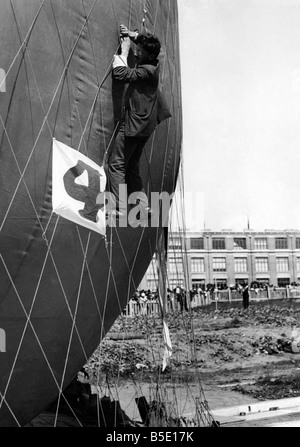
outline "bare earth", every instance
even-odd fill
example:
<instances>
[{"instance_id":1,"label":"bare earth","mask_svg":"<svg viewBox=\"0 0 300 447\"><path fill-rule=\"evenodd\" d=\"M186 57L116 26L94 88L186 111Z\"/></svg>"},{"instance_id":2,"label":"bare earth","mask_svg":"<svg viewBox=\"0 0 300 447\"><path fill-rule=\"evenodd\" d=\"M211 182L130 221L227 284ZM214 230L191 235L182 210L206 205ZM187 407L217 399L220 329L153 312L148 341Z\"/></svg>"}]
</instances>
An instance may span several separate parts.
<instances>
[{"instance_id":1,"label":"bare earth","mask_svg":"<svg viewBox=\"0 0 300 447\"><path fill-rule=\"evenodd\" d=\"M111 383L117 383L118 397L124 410L131 416L137 417L133 396L137 393L136 383L139 382L139 391L148 398L147 392L159 378L159 383L170 399L176 388L177 402L181 402L180 411L186 414L193 413L194 401L188 398L187 388L192 396L197 394L206 399L211 409L226 407L268 400L300 396L300 356L297 344L297 330L300 334L300 304L295 301L252 302L247 310L242 309L241 303L219 306L217 312L213 306L182 313L175 312L167 317L172 345L172 356L164 373L160 372L163 353L162 326L160 319L149 316L121 319L115 324L98 350L85 367L92 378L100 362L102 372L111 378ZM119 371L117 382L113 380L114 372ZM200 376L200 386L198 380Z\"/></svg>"},{"instance_id":2,"label":"bare earth","mask_svg":"<svg viewBox=\"0 0 300 447\"><path fill-rule=\"evenodd\" d=\"M196 399L207 403L210 411L229 407L251 405L270 400L300 397L300 359L298 333L300 333L300 303L294 300L277 301L273 302L251 302L249 309L243 310L241 303L223 304L219 303L217 312L214 306L193 310L189 312L174 312L166 317L172 348L172 355L168 361L166 369L162 371L162 362L165 347L164 343L162 319L148 315L137 318L121 317L114 325L85 366L88 376L87 383L98 387L100 395L119 402L122 410L131 420L140 423L141 418L135 399L142 396L150 403L158 399L165 404L171 417L185 417L192 421L195 415ZM29 426L53 426L55 416L50 412L46 412L32 422ZM261 421L244 422L240 420L234 426L263 426ZM76 426L73 420L62 419L57 426ZM299 413L294 417L300 422Z\"/></svg>"}]
</instances>

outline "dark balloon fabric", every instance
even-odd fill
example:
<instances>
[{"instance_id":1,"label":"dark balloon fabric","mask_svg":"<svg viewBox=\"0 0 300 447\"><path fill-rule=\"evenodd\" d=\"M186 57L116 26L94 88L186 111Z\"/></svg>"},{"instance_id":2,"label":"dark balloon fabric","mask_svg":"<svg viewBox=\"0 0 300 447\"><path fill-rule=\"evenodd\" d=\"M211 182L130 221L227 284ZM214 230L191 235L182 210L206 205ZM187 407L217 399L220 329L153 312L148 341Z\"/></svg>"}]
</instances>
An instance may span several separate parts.
<instances>
[{"instance_id":1,"label":"dark balloon fabric","mask_svg":"<svg viewBox=\"0 0 300 447\"><path fill-rule=\"evenodd\" d=\"M107 238L52 213L52 144L53 138L81 152L101 166L121 112L122 88L113 82L110 71L113 56L118 48L119 24L123 23L132 29L141 28L144 17L147 31L157 34L162 42L160 88L172 116L160 124L149 140L141 161L141 171L147 192L174 192L181 156L182 126L177 1L153 0L2 0L0 19L1 68L6 74L6 91L0 94L0 327L6 333L6 352L0 352L0 426L22 426L31 420L59 395L60 390L67 386L97 347L138 286L154 254L162 228L107 228Z\"/></svg>"}]
</instances>

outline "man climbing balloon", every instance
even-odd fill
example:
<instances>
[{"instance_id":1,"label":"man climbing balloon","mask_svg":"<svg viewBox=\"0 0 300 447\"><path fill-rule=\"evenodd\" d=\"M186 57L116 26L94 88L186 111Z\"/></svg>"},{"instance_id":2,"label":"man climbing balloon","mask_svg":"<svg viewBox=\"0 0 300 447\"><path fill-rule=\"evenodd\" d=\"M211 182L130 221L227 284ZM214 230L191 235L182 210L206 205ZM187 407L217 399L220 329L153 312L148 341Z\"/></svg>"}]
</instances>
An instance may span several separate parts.
<instances>
[{"instance_id":1,"label":"man climbing balloon","mask_svg":"<svg viewBox=\"0 0 300 447\"><path fill-rule=\"evenodd\" d=\"M115 80L129 85L125 95L125 105L116 137L108 162L108 189L116 199L116 209L112 211L118 217L126 215L127 209L127 197L135 193L133 206L138 206L140 215L146 217L151 214L151 211L140 174L139 163L146 143L158 124L165 119L171 116L158 89L159 81L159 63L158 58L161 48L160 40L152 34L142 34L128 30L126 26L120 25L121 53L114 56L112 75ZM127 62L132 40L135 45L134 53L137 63L134 68L130 68Z\"/></svg>"}]
</instances>

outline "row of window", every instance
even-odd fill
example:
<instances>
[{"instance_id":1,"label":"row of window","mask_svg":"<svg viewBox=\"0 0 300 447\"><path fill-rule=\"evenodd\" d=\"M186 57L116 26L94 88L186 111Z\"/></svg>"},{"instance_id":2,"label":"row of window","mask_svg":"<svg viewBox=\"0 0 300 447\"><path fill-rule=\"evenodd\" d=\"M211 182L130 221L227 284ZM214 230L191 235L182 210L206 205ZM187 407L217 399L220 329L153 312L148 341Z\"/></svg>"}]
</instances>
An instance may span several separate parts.
<instances>
[{"instance_id":1,"label":"row of window","mask_svg":"<svg viewBox=\"0 0 300 447\"><path fill-rule=\"evenodd\" d=\"M218 278L214 279L214 283L218 289L227 289L228 285L227 283L227 279L221 278ZM195 279L197 280L192 280L192 287L195 288L202 288L204 291L206 283L204 279ZM278 287L285 287L289 285L290 285L290 278L277 278L276 282ZM263 286L270 285L269 278L260 278L255 281L260 285ZM248 282L248 278L244 277L246 278L239 278L235 279L235 283L243 285Z\"/></svg>"},{"instance_id":2,"label":"row of window","mask_svg":"<svg viewBox=\"0 0 300 447\"><path fill-rule=\"evenodd\" d=\"M226 238L212 238L212 249L217 250L226 250ZM263 250L268 249L268 238L254 238L254 249L259 250ZM204 237L200 238L190 238L191 249L196 250L204 250ZM288 238L284 237L275 237L275 249L288 249ZM247 249L247 239L242 237L243 238L234 238L234 249ZM169 249L182 249L182 243L181 239L174 238L169 241ZM300 237L296 237L296 249L300 249Z\"/></svg>"},{"instance_id":3,"label":"row of window","mask_svg":"<svg viewBox=\"0 0 300 447\"><path fill-rule=\"evenodd\" d=\"M175 279L170 279L168 286L171 290L178 286L184 287L184 278L177 278ZM228 286L227 279L221 278L214 279L214 283L218 289L227 289ZM192 288L201 288L205 290L206 283L204 279L198 279L196 280L192 280ZM287 287L290 283L290 278L277 278L276 282L278 287ZM148 289L153 290L157 289L157 279L153 278L147 280L147 285ZM269 284L269 278L261 279L261 278L255 281L263 286ZM243 285L248 282L248 278L243 278L235 279L235 283L237 284L239 283Z\"/></svg>"},{"instance_id":4,"label":"row of window","mask_svg":"<svg viewBox=\"0 0 300 447\"><path fill-rule=\"evenodd\" d=\"M255 269L256 272L269 272L269 259L266 257L257 257L254 259ZM213 272L227 272L226 257L214 257L212 260ZM191 273L205 273L205 265L204 258L200 258L191 258ZM248 272L248 259L245 257L234 258L234 271L238 273ZM174 258L169 258L169 272L172 273L182 272L183 264L182 257L178 257ZM285 272L289 271L289 257L276 257L276 268L277 272ZM297 257L296 266L297 264L297 271L300 271L300 257Z\"/></svg>"}]
</instances>

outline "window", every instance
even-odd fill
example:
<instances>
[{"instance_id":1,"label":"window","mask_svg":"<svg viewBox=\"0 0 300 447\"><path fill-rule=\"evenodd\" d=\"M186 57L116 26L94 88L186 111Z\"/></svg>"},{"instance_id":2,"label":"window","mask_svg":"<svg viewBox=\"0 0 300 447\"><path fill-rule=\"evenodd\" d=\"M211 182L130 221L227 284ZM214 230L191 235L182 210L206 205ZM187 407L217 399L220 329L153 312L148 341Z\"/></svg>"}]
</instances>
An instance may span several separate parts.
<instances>
[{"instance_id":1,"label":"window","mask_svg":"<svg viewBox=\"0 0 300 447\"><path fill-rule=\"evenodd\" d=\"M254 241L254 248L257 250L264 250L268 248L267 243L267 238L256 238Z\"/></svg>"},{"instance_id":2,"label":"window","mask_svg":"<svg viewBox=\"0 0 300 447\"><path fill-rule=\"evenodd\" d=\"M296 237L296 249L300 249L300 237Z\"/></svg>"},{"instance_id":3,"label":"window","mask_svg":"<svg viewBox=\"0 0 300 447\"><path fill-rule=\"evenodd\" d=\"M266 257L258 257L256 258L255 259L255 268L256 272L266 272L269 270L268 263L268 258Z\"/></svg>"},{"instance_id":4,"label":"window","mask_svg":"<svg viewBox=\"0 0 300 447\"><path fill-rule=\"evenodd\" d=\"M234 269L236 273L240 273L247 272L247 258L235 258L234 261Z\"/></svg>"},{"instance_id":5,"label":"window","mask_svg":"<svg viewBox=\"0 0 300 447\"><path fill-rule=\"evenodd\" d=\"M288 278L279 278L277 279L278 287L285 287L289 285L290 283L290 279Z\"/></svg>"},{"instance_id":6,"label":"window","mask_svg":"<svg viewBox=\"0 0 300 447\"><path fill-rule=\"evenodd\" d=\"M175 250L179 250L182 249L182 243L181 239L170 236L169 243L169 249Z\"/></svg>"},{"instance_id":7,"label":"window","mask_svg":"<svg viewBox=\"0 0 300 447\"><path fill-rule=\"evenodd\" d=\"M288 247L287 238L275 238L275 248L278 249L287 249Z\"/></svg>"},{"instance_id":8,"label":"window","mask_svg":"<svg viewBox=\"0 0 300 447\"><path fill-rule=\"evenodd\" d=\"M215 286L216 285L218 289L222 290L227 289L227 280L225 279L215 279L214 282Z\"/></svg>"},{"instance_id":9,"label":"window","mask_svg":"<svg viewBox=\"0 0 300 447\"><path fill-rule=\"evenodd\" d=\"M218 250L224 250L225 248L225 238L213 238L212 241L212 248Z\"/></svg>"},{"instance_id":10,"label":"window","mask_svg":"<svg viewBox=\"0 0 300 447\"><path fill-rule=\"evenodd\" d=\"M226 258L213 258L213 271L219 272L226 271Z\"/></svg>"},{"instance_id":11,"label":"window","mask_svg":"<svg viewBox=\"0 0 300 447\"><path fill-rule=\"evenodd\" d=\"M174 279L170 279L169 284L169 288L172 290L178 286L183 287L184 287L184 282L182 278L178 278Z\"/></svg>"},{"instance_id":12,"label":"window","mask_svg":"<svg viewBox=\"0 0 300 447\"><path fill-rule=\"evenodd\" d=\"M300 259L298 256L297 258L296 264L297 266L297 270L299 273L300 269Z\"/></svg>"},{"instance_id":13,"label":"window","mask_svg":"<svg viewBox=\"0 0 300 447\"><path fill-rule=\"evenodd\" d=\"M205 290L205 279L192 279L192 288L197 288L195 289L202 288L200 289Z\"/></svg>"},{"instance_id":14,"label":"window","mask_svg":"<svg viewBox=\"0 0 300 447\"><path fill-rule=\"evenodd\" d=\"M205 269L204 268L204 258L191 258L191 272L194 273L204 273Z\"/></svg>"},{"instance_id":15,"label":"window","mask_svg":"<svg viewBox=\"0 0 300 447\"><path fill-rule=\"evenodd\" d=\"M147 278L147 288L152 291L156 290L158 286L158 281L155 279Z\"/></svg>"},{"instance_id":16,"label":"window","mask_svg":"<svg viewBox=\"0 0 300 447\"><path fill-rule=\"evenodd\" d=\"M182 272L183 270L183 264L182 257L170 257L169 260L169 272L172 273Z\"/></svg>"},{"instance_id":17,"label":"window","mask_svg":"<svg viewBox=\"0 0 300 447\"><path fill-rule=\"evenodd\" d=\"M191 238L190 242L191 244L191 249L203 250L204 248L204 239L202 238Z\"/></svg>"},{"instance_id":18,"label":"window","mask_svg":"<svg viewBox=\"0 0 300 447\"><path fill-rule=\"evenodd\" d=\"M234 249L246 249L246 238L234 238Z\"/></svg>"},{"instance_id":19,"label":"window","mask_svg":"<svg viewBox=\"0 0 300 447\"><path fill-rule=\"evenodd\" d=\"M287 272L289 269L288 257L278 257L276 260L277 273L278 272Z\"/></svg>"}]
</instances>

